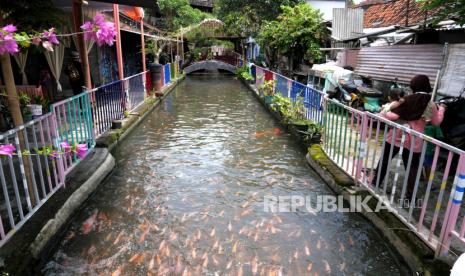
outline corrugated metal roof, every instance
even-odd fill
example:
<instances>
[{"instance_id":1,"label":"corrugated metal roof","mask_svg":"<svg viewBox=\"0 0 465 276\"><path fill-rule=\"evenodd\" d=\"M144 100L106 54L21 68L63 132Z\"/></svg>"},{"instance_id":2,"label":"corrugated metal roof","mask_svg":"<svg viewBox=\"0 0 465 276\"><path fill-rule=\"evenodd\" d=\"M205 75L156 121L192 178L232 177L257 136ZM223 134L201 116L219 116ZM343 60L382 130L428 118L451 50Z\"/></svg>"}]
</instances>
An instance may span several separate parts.
<instances>
[{"instance_id":1,"label":"corrugated metal roof","mask_svg":"<svg viewBox=\"0 0 465 276\"><path fill-rule=\"evenodd\" d=\"M338 39L344 39L358 36L363 34L363 9L338 8L334 8L333 11L332 36Z\"/></svg>"},{"instance_id":2,"label":"corrugated metal roof","mask_svg":"<svg viewBox=\"0 0 465 276\"><path fill-rule=\"evenodd\" d=\"M462 91L465 87L465 44L450 44L448 47L448 51L445 66L439 87L438 92L439 94L449 96L456 96L460 95Z\"/></svg>"},{"instance_id":3,"label":"corrugated metal roof","mask_svg":"<svg viewBox=\"0 0 465 276\"><path fill-rule=\"evenodd\" d=\"M393 81L396 77L400 83L408 84L411 78L418 74L423 74L429 77L432 85L434 84L437 72L442 66L444 58L444 46L437 44L424 44L422 45L400 45L381 47L370 47L360 49L356 69L356 73L365 76L369 76L377 80Z\"/></svg>"}]
</instances>

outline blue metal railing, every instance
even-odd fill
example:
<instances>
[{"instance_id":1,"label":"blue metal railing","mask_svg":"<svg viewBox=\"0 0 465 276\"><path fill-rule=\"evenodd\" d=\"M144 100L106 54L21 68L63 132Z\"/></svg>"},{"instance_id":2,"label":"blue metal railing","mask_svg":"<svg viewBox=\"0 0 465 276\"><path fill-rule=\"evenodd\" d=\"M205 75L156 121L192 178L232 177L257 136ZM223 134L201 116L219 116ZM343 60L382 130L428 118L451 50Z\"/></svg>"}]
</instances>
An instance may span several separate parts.
<instances>
[{"instance_id":1,"label":"blue metal railing","mask_svg":"<svg viewBox=\"0 0 465 276\"><path fill-rule=\"evenodd\" d=\"M165 66L164 64L164 84L166 85L170 83L171 81L171 75L170 68L170 64L166 64Z\"/></svg>"}]
</instances>

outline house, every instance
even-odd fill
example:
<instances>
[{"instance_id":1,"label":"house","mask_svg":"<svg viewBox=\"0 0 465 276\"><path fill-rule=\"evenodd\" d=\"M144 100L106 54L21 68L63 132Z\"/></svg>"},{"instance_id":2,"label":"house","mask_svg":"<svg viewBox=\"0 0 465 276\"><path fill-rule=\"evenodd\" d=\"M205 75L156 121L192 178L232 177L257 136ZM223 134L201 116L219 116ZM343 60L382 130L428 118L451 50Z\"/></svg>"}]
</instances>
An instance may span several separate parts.
<instances>
[{"instance_id":1,"label":"house","mask_svg":"<svg viewBox=\"0 0 465 276\"><path fill-rule=\"evenodd\" d=\"M345 8L346 6L346 1L344 0L307 0L307 3L311 5L313 7L320 10L321 11L323 15L323 20L328 21L332 20L333 16L333 8Z\"/></svg>"},{"instance_id":2,"label":"house","mask_svg":"<svg viewBox=\"0 0 465 276\"><path fill-rule=\"evenodd\" d=\"M393 1L377 0L367 0L355 5L354 8L360 8L364 10L364 28L379 28L388 27L396 25L403 26L412 26L424 23L430 15L427 11L425 11L421 8L421 4L414 0L397 0Z\"/></svg>"}]
</instances>

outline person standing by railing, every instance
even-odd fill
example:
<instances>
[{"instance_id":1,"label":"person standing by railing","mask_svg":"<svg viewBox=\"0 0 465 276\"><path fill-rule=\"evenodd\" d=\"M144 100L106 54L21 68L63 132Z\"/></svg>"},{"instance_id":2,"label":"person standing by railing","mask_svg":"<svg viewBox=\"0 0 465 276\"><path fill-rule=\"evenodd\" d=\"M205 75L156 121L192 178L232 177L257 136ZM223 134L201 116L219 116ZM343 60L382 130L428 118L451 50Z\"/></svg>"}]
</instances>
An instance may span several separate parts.
<instances>
[{"instance_id":1,"label":"person standing by railing","mask_svg":"<svg viewBox=\"0 0 465 276\"><path fill-rule=\"evenodd\" d=\"M403 102L395 108L389 111L382 111L380 115L391 121L396 121L420 133L424 133L425 127L428 122L436 126L440 125L444 117L445 107L437 105L431 101L431 94L432 90L429 79L426 75L417 75L411 79L410 84L413 94L403 98ZM379 172L379 186L385 179L385 178L391 150L392 147L392 159L399 153L401 147L403 147L402 156L403 163L406 169L411 150L413 151L409 174L405 176L408 177L406 198L409 199L412 197L418 171L421 167L420 160L423 143L421 138L415 138L413 146L411 134L406 133L404 142L402 145L402 131L396 131L396 137L394 137L394 145L391 145L393 136L393 128L391 128L385 140L386 141L382 158L378 163L374 176L371 181L372 185L376 185Z\"/></svg>"}]
</instances>

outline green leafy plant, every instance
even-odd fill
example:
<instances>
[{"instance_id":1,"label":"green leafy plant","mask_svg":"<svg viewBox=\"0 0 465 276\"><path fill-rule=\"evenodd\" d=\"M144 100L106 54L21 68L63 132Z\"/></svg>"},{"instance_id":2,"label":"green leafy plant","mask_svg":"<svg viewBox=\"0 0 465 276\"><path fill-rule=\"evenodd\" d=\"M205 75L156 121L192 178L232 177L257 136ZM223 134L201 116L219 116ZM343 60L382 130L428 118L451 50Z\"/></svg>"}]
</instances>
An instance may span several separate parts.
<instances>
[{"instance_id":1,"label":"green leafy plant","mask_svg":"<svg viewBox=\"0 0 465 276\"><path fill-rule=\"evenodd\" d=\"M236 76L237 78L241 78L247 81L251 81L253 80L253 76L249 73L249 69L247 65L244 65L242 66L236 70Z\"/></svg>"},{"instance_id":2,"label":"green leafy plant","mask_svg":"<svg viewBox=\"0 0 465 276\"><path fill-rule=\"evenodd\" d=\"M258 87L259 92L261 92L266 96L275 96L275 89L274 91L275 82L271 80L267 81L266 80L263 84Z\"/></svg>"},{"instance_id":3,"label":"green leafy plant","mask_svg":"<svg viewBox=\"0 0 465 276\"><path fill-rule=\"evenodd\" d=\"M303 59L310 61L314 61L323 57L322 53L320 49L324 44L327 34L325 26L324 28L322 13L317 9L306 3L302 3L292 7L290 6L281 6L282 12L275 20L265 22L259 33L259 41L270 59L279 55L284 55L288 57L288 67L292 71L294 60L299 61Z\"/></svg>"},{"instance_id":4,"label":"green leafy plant","mask_svg":"<svg viewBox=\"0 0 465 276\"><path fill-rule=\"evenodd\" d=\"M283 97L281 94L277 93L279 94L274 94L273 99L273 101L270 106L274 110L280 113L284 120L284 121L290 116L289 112L292 104L289 98Z\"/></svg>"},{"instance_id":5,"label":"green leafy plant","mask_svg":"<svg viewBox=\"0 0 465 276\"><path fill-rule=\"evenodd\" d=\"M308 120L306 120L307 124L308 127L306 131L299 131L302 135L304 142L309 143L319 143L321 138L321 134L323 130L323 126L320 125L312 121Z\"/></svg>"},{"instance_id":6,"label":"green leafy plant","mask_svg":"<svg viewBox=\"0 0 465 276\"><path fill-rule=\"evenodd\" d=\"M30 97L26 94L24 93L20 93L18 99L20 103L20 106L23 108L27 106L27 105L31 103L31 101Z\"/></svg>"}]
</instances>

